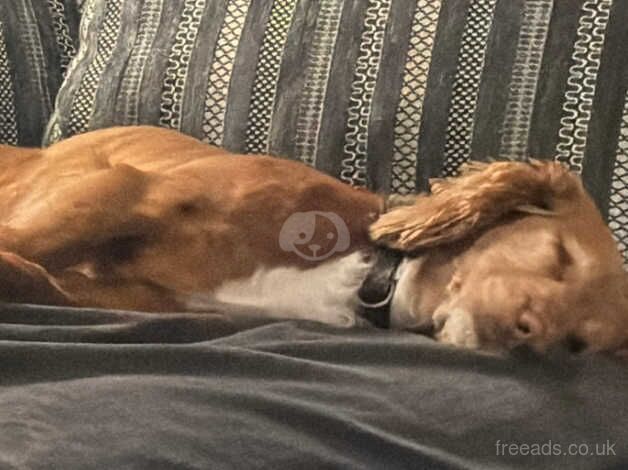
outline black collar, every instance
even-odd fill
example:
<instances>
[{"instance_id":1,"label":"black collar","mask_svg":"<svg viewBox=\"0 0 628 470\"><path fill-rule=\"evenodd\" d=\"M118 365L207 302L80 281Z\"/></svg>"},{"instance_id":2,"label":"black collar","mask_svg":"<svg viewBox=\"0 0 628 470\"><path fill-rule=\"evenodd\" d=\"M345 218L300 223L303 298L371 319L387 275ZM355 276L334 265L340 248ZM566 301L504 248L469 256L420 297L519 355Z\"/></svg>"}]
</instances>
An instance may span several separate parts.
<instances>
[{"instance_id":1,"label":"black collar","mask_svg":"<svg viewBox=\"0 0 628 470\"><path fill-rule=\"evenodd\" d=\"M374 253L375 261L371 270L367 275L358 292L358 305L357 314L365 319L375 326L381 328L390 328L390 310L398 279L397 275L399 266L404 256L401 252L388 249L378 248Z\"/></svg>"}]
</instances>

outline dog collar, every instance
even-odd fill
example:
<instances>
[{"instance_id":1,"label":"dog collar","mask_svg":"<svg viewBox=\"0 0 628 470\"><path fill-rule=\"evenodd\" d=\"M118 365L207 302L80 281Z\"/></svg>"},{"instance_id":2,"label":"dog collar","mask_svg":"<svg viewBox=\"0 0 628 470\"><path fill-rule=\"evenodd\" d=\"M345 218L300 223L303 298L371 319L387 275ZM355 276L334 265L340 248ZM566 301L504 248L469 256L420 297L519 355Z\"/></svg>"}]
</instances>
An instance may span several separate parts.
<instances>
[{"instance_id":1,"label":"dog collar","mask_svg":"<svg viewBox=\"0 0 628 470\"><path fill-rule=\"evenodd\" d=\"M357 314L368 321L375 326L381 328L390 328L390 319L391 307L397 284L399 272L399 266L404 257L402 253L394 250L378 248L374 253L375 261L371 270L367 275L358 292L358 309Z\"/></svg>"}]
</instances>

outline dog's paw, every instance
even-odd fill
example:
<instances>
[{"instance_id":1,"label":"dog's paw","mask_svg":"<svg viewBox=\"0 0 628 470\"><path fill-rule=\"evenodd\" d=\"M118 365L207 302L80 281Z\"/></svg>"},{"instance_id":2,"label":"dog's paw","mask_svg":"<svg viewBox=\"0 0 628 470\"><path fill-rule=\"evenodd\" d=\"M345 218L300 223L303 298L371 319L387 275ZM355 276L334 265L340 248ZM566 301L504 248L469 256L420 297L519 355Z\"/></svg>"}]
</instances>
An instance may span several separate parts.
<instances>
[{"instance_id":1,"label":"dog's paw","mask_svg":"<svg viewBox=\"0 0 628 470\"><path fill-rule=\"evenodd\" d=\"M8 302L52 304L57 305L71 305L70 296L63 290L54 277L49 274L43 267L27 260L12 252L0 251L0 299Z\"/></svg>"}]
</instances>

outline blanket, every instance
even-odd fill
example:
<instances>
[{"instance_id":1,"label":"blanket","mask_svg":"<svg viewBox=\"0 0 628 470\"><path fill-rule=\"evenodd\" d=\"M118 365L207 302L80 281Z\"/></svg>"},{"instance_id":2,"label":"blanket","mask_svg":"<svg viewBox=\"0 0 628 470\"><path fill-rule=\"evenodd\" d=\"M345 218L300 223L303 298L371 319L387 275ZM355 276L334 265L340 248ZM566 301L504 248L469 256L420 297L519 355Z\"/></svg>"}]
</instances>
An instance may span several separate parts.
<instances>
[{"instance_id":1,"label":"blanket","mask_svg":"<svg viewBox=\"0 0 628 470\"><path fill-rule=\"evenodd\" d=\"M339 329L307 322L261 320L245 314L152 314L5 304L0 310L0 469L454 469L564 468L573 469L628 468L628 367L603 357L541 358L526 355L501 357L448 347L414 334L369 328Z\"/></svg>"}]
</instances>

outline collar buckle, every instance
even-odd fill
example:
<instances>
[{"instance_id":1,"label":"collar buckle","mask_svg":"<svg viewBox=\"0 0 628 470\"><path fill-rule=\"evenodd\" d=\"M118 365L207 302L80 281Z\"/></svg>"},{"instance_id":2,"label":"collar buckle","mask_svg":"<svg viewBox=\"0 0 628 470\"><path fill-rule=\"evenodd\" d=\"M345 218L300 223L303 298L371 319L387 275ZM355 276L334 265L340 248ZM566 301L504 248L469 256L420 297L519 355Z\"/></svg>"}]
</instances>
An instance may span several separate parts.
<instances>
[{"instance_id":1,"label":"collar buckle","mask_svg":"<svg viewBox=\"0 0 628 470\"><path fill-rule=\"evenodd\" d=\"M375 263L363 282L358 292L358 315L364 318L376 327L383 328L390 328L390 311L400 273L399 267L404 255L401 252L380 248L374 253L375 259Z\"/></svg>"}]
</instances>

